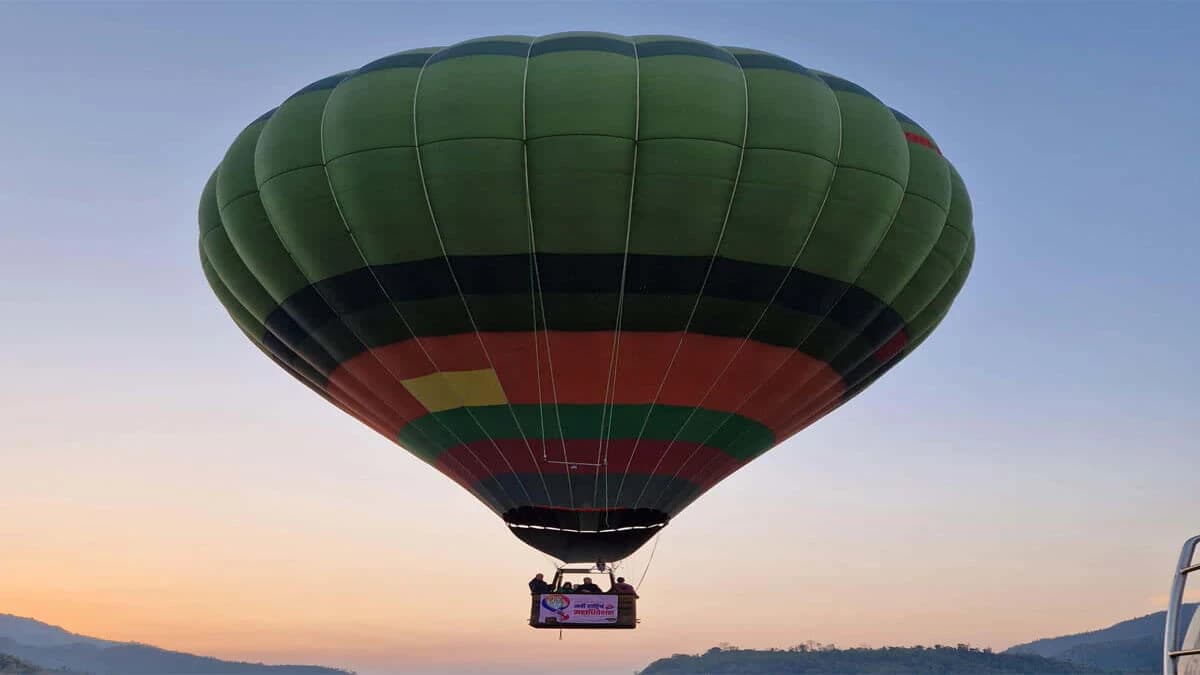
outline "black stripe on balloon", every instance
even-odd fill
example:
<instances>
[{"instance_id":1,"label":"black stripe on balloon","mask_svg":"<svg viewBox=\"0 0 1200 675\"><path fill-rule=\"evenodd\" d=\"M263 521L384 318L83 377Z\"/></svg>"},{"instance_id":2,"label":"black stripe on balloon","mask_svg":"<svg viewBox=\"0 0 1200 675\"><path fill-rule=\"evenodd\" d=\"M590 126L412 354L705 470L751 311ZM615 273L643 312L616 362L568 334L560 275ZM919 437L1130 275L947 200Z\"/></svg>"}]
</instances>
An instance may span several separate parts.
<instances>
[{"instance_id":1,"label":"black stripe on balloon","mask_svg":"<svg viewBox=\"0 0 1200 675\"><path fill-rule=\"evenodd\" d=\"M657 527L625 529L612 531L577 532L531 527L511 527L510 532L530 546L553 557L568 563L591 563L597 560L622 560L632 555L661 529Z\"/></svg>"},{"instance_id":2,"label":"black stripe on balloon","mask_svg":"<svg viewBox=\"0 0 1200 675\"><path fill-rule=\"evenodd\" d=\"M750 337L759 342L792 348L803 342L803 352L835 366L848 363L850 369L905 327L902 319L892 308L858 287L796 269L716 258L706 286L703 281L710 259L697 257L630 255L627 273L622 329L636 331L677 331L684 325L702 285L705 291L691 324L691 332L728 337ZM319 282L292 295L266 319L269 332L323 369L331 361L339 363L363 351L358 336L371 348L419 336L451 335L473 331L444 258L433 259L363 268ZM619 277L611 273L621 256L538 254L541 295L550 329L569 331L611 330L618 297ZM460 256L450 259L479 329L486 331L528 331L531 306L529 255ZM830 318L813 326L813 317ZM408 323L397 320L398 309ZM778 287L773 304L765 307Z\"/></svg>"},{"instance_id":3,"label":"black stripe on balloon","mask_svg":"<svg viewBox=\"0 0 1200 675\"><path fill-rule=\"evenodd\" d=\"M903 319L889 306L859 287L799 269L721 258L630 254L624 294L654 296L697 295L703 285L704 297L765 304L779 288L774 304L789 310L817 316L827 315L839 326L885 340L903 326ZM306 333L342 314L349 314L391 302L406 302L457 297L458 292L445 258L431 259L361 268L319 282L292 295L266 320L269 329L284 336L298 336L297 329ZM620 268L621 256L605 254L537 254L542 294L614 294L618 289L612 270ZM465 296L487 296L530 294L529 255L452 256L454 272ZM703 279L711 260L713 267L706 285ZM387 297L380 291L379 283L387 290Z\"/></svg>"},{"instance_id":4,"label":"black stripe on balloon","mask_svg":"<svg viewBox=\"0 0 1200 675\"><path fill-rule=\"evenodd\" d=\"M842 396L842 401L847 401L855 396L879 379L908 356L908 352L902 352L883 364L869 360L864 361L855 372L856 381Z\"/></svg>"},{"instance_id":5,"label":"black stripe on balloon","mask_svg":"<svg viewBox=\"0 0 1200 675\"><path fill-rule=\"evenodd\" d=\"M575 529L596 528L596 521L603 523L603 527L614 529L621 527L650 527L664 524L670 519L667 514L657 510L646 508L632 509L612 506L604 512L586 511L578 509L550 508L539 506L522 506L508 510L503 516L506 523L530 526ZM601 515L588 515L597 513Z\"/></svg>"},{"instance_id":6,"label":"black stripe on balloon","mask_svg":"<svg viewBox=\"0 0 1200 675\"><path fill-rule=\"evenodd\" d=\"M663 498L685 498L700 491L698 486L687 480L675 478L664 469L664 473L657 475L632 474L624 475L625 485L621 488L620 503L616 502L620 481L609 478L606 503L604 476L593 471L572 472L570 476L561 473L525 474L500 473L481 477L472 483L474 488L496 494L524 495L523 489L528 489L530 494L543 495L542 482L547 483L551 504L571 504L573 494L575 506L588 510L581 512L557 511L556 515L574 520L555 523L526 522L521 524L567 527L587 527L587 521L603 523L603 515L594 509L604 507L619 508L631 514L630 508L642 493ZM635 521L626 525L648 525L653 523ZM581 503L592 499L596 494L596 502ZM609 519L612 526L617 527L615 519Z\"/></svg>"},{"instance_id":7,"label":"black stripe on balloon","mask_svg":"<svg viewBox=\"0 0 1200 675\"><path fill-rule=\"evenodd\" d=\"M299 354L272 334L268 333L261 338L264 348L281 363L285 365L296 374L322 386L326 383L327 376L337 365L327 353L319 349L309 350L310 354Z\"/></svg>"}]
</instances>

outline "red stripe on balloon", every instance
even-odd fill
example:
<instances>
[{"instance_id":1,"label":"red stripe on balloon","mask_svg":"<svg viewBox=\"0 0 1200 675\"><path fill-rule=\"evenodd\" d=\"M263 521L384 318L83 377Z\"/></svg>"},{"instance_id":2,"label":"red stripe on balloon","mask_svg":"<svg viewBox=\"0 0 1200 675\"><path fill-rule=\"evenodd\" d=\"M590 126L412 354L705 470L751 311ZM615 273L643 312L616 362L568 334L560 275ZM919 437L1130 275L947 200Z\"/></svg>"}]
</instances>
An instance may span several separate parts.
<instances>
[{"instance_id":1,"label":"red stripe on balloon","mask_svg":"<svg viewBox=\"0 0 1200 675\"><path fill-rule=\"evenodd\" d=\"M931 139L922 135L909 131L905 131L904 133L907 140L931 149L941 156L942 152L934 144Z\"/></svg>"},{"instance_id":2,"label":"red stripe on balloon","mask_svg":"<svg viewBox=\"0 0 1200 675\"><path fill-rule=\"evenodd\" d=\"M493 332L412 339L374 349L346 361L332 375L330 380L352 386L362 382L394 412L388 419L393 423L421 416L428 412L398 381L436 372L429 355L440 371L494 369L510 404L644 404L654 401L661 404L731 412L740 407L739 414L775 429L779 417L761 414L766 405L781 395L778 385L759 387L766 380L782 382L810 381L814 391L841 380L840 376L822 361L787 348L736 338L676 332L622 332L617 360L610 379L610 367L614 334L610 332L543 332ZM479 341L487 347L486 356Z\"/></svg>"}]
</instances>

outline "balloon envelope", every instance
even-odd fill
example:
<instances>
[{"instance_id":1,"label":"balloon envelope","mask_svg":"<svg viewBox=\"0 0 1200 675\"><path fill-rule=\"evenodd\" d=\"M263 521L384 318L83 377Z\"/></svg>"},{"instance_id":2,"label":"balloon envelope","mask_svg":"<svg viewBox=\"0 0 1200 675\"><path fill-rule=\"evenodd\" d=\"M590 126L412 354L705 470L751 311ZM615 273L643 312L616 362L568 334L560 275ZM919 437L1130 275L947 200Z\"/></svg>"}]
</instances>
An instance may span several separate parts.
<instances>
[{"instance_id":1,"label":"balloon envelope","mask_svg":"<svg viewBox=\"0 0 1200 675\"><path fill-rule=\"evenodd\" d=\"M200 209L200 258L211 287L242 331L276 363L327 400L427 462L474 494L530 545L566 561L617 560L633 552L692 501L732 472L847 401L913 350L943 318L967 277L975 251L970 202L962 181L927 131L856 84L759 50L719 47L679 37L572 33L540 37L502 36L396 54L309 85L254 122L235 139L203 191Z\"/></svg>"}]
</instances>

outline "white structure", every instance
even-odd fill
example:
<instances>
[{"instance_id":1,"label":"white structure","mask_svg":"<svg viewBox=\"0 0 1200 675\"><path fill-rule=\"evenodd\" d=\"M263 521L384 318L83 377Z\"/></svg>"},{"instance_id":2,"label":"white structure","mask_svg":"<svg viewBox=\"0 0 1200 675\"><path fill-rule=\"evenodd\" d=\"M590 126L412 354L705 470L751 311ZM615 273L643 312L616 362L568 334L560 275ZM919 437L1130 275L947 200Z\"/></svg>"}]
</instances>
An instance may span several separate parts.
<instances>
[{"instance_id":1,"label":"white structure","mask_svg":"<svg viewBox=\"0 0 1200 675\"><path fill-rule=\"evenodd\" d=\"M1200 609L1195 613L1185 633L1180 623L1187 579L1192 572L1200 571L1200 565L1193 560L1197 546L1200 542L1200 535L1189 538L1184 544L1173 577L1171 592L1169 597L1164 635L1164 658L1163 669L1164 675L1200 675L1200 613Z\"/></svg>"}]
</instances>

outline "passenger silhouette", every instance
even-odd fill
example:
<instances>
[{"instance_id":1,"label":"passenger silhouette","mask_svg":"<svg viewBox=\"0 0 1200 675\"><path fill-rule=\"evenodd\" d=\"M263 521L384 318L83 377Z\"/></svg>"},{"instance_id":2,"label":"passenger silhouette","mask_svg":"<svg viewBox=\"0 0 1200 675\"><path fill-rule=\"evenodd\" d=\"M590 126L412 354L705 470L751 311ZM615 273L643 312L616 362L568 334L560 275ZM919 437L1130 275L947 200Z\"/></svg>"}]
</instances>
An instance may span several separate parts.
<instances>
[{"instance_id":1,"label":"passenger silhouette","mask_svg":"<svg viewBox=\"0 0 1200 675\"><path fill-rule=\"evenodd\" d=\"M600 587L593 583L590 577L585 577L582 584L581 584L576 588L576 592L587 593L602 593Z\"/></svg>"},{"instance_id":2,"label":"passenger silhouette","mask_svg":"<svg viewBox=\"0 0 1200 675\"><path fill-rule=\"evenodd\" d=\"M532 594L537 594L547 593L552 591L552 586L544 581L544 575L541 573L537 573L533 579L529 581L528 585Z\"/></svg>"}]
</instances>

